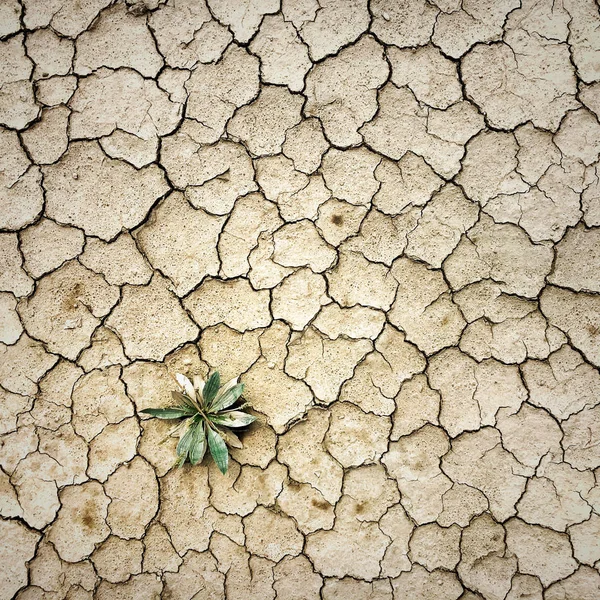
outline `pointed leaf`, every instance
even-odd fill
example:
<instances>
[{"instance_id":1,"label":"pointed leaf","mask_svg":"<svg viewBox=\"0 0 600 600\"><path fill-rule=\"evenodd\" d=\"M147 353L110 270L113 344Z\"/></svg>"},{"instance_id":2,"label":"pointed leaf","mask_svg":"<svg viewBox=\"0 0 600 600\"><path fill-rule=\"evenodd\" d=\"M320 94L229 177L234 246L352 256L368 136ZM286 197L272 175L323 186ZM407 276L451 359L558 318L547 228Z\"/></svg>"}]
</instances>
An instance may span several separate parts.
<instances>
[{"instance_id":1,"label":"pointed leaf","mask_svg":"<svg viewBox=\"0 0 600 600\"><path fill-rule=\"evenodd\" d=\"M206 437L204 431L204 423L201 421L194 426L194 432L189 452L189 459L191 464L194 465L202 461L206 451Z\"/></svg>"},{"instance_id":2,"label":"pointed leaf","mask_svg":"<svg viewBox=\"0 0 600 600\"><path fill-rule=\"evenodd\" d=\"M169 407L167 408L150 408L141 410L140 412L153 416L160 419L175 419L184 417L188 417L193 414L194 414L192 410L186 407Z\"/></svg>"},{"instance_id":3,"label":"pointed leaf","mask_svg":"<svg viewBox=\"0 0 600 600\"><path fill-rule=\"evenodd\" d=\"M193 398L195 395L194 388L192 382L185 376L183 374L177 373L175 377L178 383L181 387L185 394Z\"/></svg>"},{"instance_id":4,"label":"pointed leaf","mask_svg":"<svg viewBox=\"0 0 600 600\"><path fill-rule=\"evenodd\" d=\"M188 419L187 428L185 432L180 439L177 445L176 452L178 456L182 457L182 462L184 462L188 455L192 441L194 433L195 428L193 419Z\"/></svg>"},{"instance_id":5,"label":"pointed leaf","mask_svg":"<svg viewBox=\"0 0 600 600\"><path fill-rule=\"evenodd\" d=\"M228 469L228 451L224 440L215 430L209 427L207 433L208 443L211 454L214 460L222 474L226 474Z\"/></svg>"},{"instance_id":6,"label":"pointed leaf","mask_svg":"<svg viewBox=\"0 0 600 600\"><path fill-rule=\"evenodd\" d=\"M211 421L216 424L232 428L247 426L256 420L255 416L239 411L234 410L210 416Z\"/></svg>"},{"instance_id":7,"label":"pointed leaf","mask_svg":"<svg viewBox=\"0 0 600 600\"><path fill-rule=\"evenodd\" d=\"M215 371L210 377L204 386L202 395L204 400L204 406L208 408L215 397L219 389L220 385L220 376L218 371Z\"/></svg>"},{"instance_id":8,"label":"pointed leaf","mask_svg":"<svg viewBox=\"0 0 600 600\"><path fill-rule=\"evenodd\" d=\"M238 385L239 377L237 377L232 379L222 386L218 391L215 398L215 402L224 394L237 385Z\"/></svg>"},{"instance_id":9,"label":"pointed leaf","mask_svg":"<svg viewBox=\"0 0 600 600\"><path fill-rule=\"evenodd\" d=\"M225 441L227 445L233 448L243 448L243 445L235 433L229 429L222 427L221 430L221 434Z\"/></svg>"},{"instance_id":10,"label":"pointed leaf","mask_svg":"<svg viewBox=\"0 0 600 600\"><path fill-rule=\"evenodd\" d=\"M236 402L243 392L244 388L244 383L238 384L232 387L223 394L219 393L215 399L211 408L211 412L218 412L222 410L227 408Z\"/></svg>"}]
</instances>

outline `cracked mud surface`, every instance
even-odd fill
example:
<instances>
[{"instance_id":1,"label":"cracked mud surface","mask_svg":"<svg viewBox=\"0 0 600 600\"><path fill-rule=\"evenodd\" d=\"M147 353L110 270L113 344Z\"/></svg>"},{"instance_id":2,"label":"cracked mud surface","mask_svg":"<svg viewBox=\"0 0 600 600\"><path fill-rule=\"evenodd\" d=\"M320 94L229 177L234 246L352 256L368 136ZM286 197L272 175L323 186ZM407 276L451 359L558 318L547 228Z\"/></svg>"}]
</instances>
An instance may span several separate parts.
<instances>
[{"instance_id":1,"label":"cracked mud surface","mask_svg":"<svg viewBox=\"0 0 600 600\"><path fill-rule=\"evenodd\" d=\"M356 600L598 600L600 593L600 14L595 0L245 0L0 0L0 599ZM174 372L206 374L217 368L226 379L241 374L259 421L245 435L224 478L212 463L173 470L174 441L159 445L170 425L139 413L168 402Z\"/></svg>"}]
</instances>

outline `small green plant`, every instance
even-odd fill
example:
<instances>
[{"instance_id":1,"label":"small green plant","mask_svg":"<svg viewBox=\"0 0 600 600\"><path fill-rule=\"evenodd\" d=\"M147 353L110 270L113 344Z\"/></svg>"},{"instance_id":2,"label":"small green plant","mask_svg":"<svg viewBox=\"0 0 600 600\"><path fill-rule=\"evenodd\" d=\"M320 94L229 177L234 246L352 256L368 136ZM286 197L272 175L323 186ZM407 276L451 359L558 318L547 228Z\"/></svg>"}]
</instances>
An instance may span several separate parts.
<instances>
[{"instance_id":1,"label":"small green plant","mask_svg":"<svg viewBox=\"0 0 600 600\"><path fill-rule=\"evenodd\" d=\"M172 436L180 438L176 450L177 458L175 464L181 467L188 459L192 466L202 461L208 446L210 452L221 473L226 474L228 469L229 455L227 446L241 448L242 444L237 436L233 433L232 428L246 427L257 418L242 411L249 403L243 402L236 407L232 408L240 399L245 384L239 384L237 377L221 387L219 372L214 372L205 383L201 376L194 376L192 381L182 374L176 374L175 378L181 390L171 392L175 404L164 408L151 408L140 411L160 419L184 419L170 431L166 439Z\"/></svg>"}]
</instances>

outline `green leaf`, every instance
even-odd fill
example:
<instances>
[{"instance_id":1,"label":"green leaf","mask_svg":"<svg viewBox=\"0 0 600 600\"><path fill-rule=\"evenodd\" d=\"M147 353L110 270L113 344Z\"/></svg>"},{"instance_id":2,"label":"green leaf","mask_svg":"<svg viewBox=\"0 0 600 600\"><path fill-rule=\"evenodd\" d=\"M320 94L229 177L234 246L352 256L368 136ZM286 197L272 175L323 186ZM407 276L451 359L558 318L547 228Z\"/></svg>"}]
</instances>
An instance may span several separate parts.
<instances>
[{"instance_id":1,"label":"green leaf","mask_svg":"<svg viewBox=\"0 0 600 600\"><path fill-rule=\"evenodd\" d=\"M226 474L228 469L228 451L224 440L216 431L209 427L207 433L209 449L212 456L222 474Z\"/></svg>"},{"instance_id":2,"label":"green leaf","mask_svg":"<svg viewBox=\"0 0 600 600\"><path fill-rule=\"evenodd\" d=\"M227 408L236 402L243 392L244 388L244 383L238 384L226 390L225 387L220 390L215 399L211 408L211 412L217 412Z\"/></svg>"},{"instance_id":3,"label":"green leaf","mask_svg":"<svg viewBox=\"0 0 600 600\"><path fill-rule=\"evenodd\" d=\"M217 425L223 425L227 427L234 428L247 426L256 420L255 416L240 411L234 410L214 415L210 415L210 420Z\"/></svg>"},{"instance_id":4,"label":"green leaf","mask_svg":"<svg viewBox=\"0 0 600 600\"><path fill-rule=\"evenodd\" d=\"M220 376L218 371L215 371L210 377L204 386L203 391L203 395L204 403L205 407L209 408L211 403L215 397L219 389L220 385Z\"/></svg>"},{"instance_id":5,"label":"green leaf","mask_svg":"<svg viewBox=\"0 0 600 600\"><path fill-rule=\"evenodd\" d=\"M222 386L218 392L216 397L215 400L237 385L238 383L239 377L237 377L232 379Z\"/></svg>"},{"instance_id":6,"label":"green leaf","mask_svg":"<svg viewBox=\"0 0 600 600\"><path fill-rule=\"evenodd\" d=\"M180 439L177 445L176 452L178 456L182 457L181 467L182 466L190 450L190 447L193 439L195 427L194 426L194 419L188 419L187 425L187 429L183 435Z\"/></svg>"},{"instance_id":7,"label":"green leaf","mask_svg":"<svg viewBox=\"0 0 600 600\"><path fill-rule=\"evenodd\" d=\"M141 410L140 412L153 416L160 419L175 419L184 417L188 417L194 413L191 408L183 407L169 407L165 408L150 408Z\"/></svg>"},{"instance_id":8,"label":"green leaf","mask_svg":"<svg viewBox=\"0 0 600 600\"><path fill-rule=\"evenodd\" d=\"M191 464L194 465L202 461L206 451L206 439L204 431L204 423L201 421L194 426L194 431L189 453L189 459Z\"/></svg>"}]
</instances>

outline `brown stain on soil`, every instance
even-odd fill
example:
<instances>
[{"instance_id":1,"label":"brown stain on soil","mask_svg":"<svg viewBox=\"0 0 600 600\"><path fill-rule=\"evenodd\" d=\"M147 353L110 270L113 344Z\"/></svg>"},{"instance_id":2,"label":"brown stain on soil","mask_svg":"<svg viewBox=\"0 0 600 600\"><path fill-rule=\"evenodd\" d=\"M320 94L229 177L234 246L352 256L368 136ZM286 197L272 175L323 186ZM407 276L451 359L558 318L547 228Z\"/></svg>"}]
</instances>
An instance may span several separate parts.
<instances>
[{"instance_id":1,"label":"brown stain on soil","mask_svg":"<svg viewBox=\"0 0 600 600\"><path fill-rule=\"evenodd\" d=\"M68 311L76 310L79 305L79 298L83 292L83 287L81 283L76 283L73 287L69 294L63 299L62 306L63 310Z\"/></svg>"},{"instance_id":2,"label":"brown stain on soil","mask_svg":"<svg viewBox=\"0 0 600 600\"><path fill-rule=\"evenodd\" d=\"M327 501L315 499L313 498L311 501L312 506L320 510L327 510L331 506Z\"/></svg>"},{"instance_id":3,"label":"brown stain on soil","mask_svg":"<svg viewBox=\"0 0 600 600\"><path fill-rule=\"evenodd\" d=\"M359 515L365 512L365 504L363 503L357 503L355 507L355 514L358 515Z\"/></svg>"},{"instance_id":4,"label":"brown stain on soil","mask_svg":"<svg viewBox=\"0 0 600 600\"><path fill-rule=\"evenodd\" d=\"M89 530L93 529L95 522L94 514L89 506L85 506L83 513L81 517L81 522L85 528Z\"/></svg>"}]
</instances>

